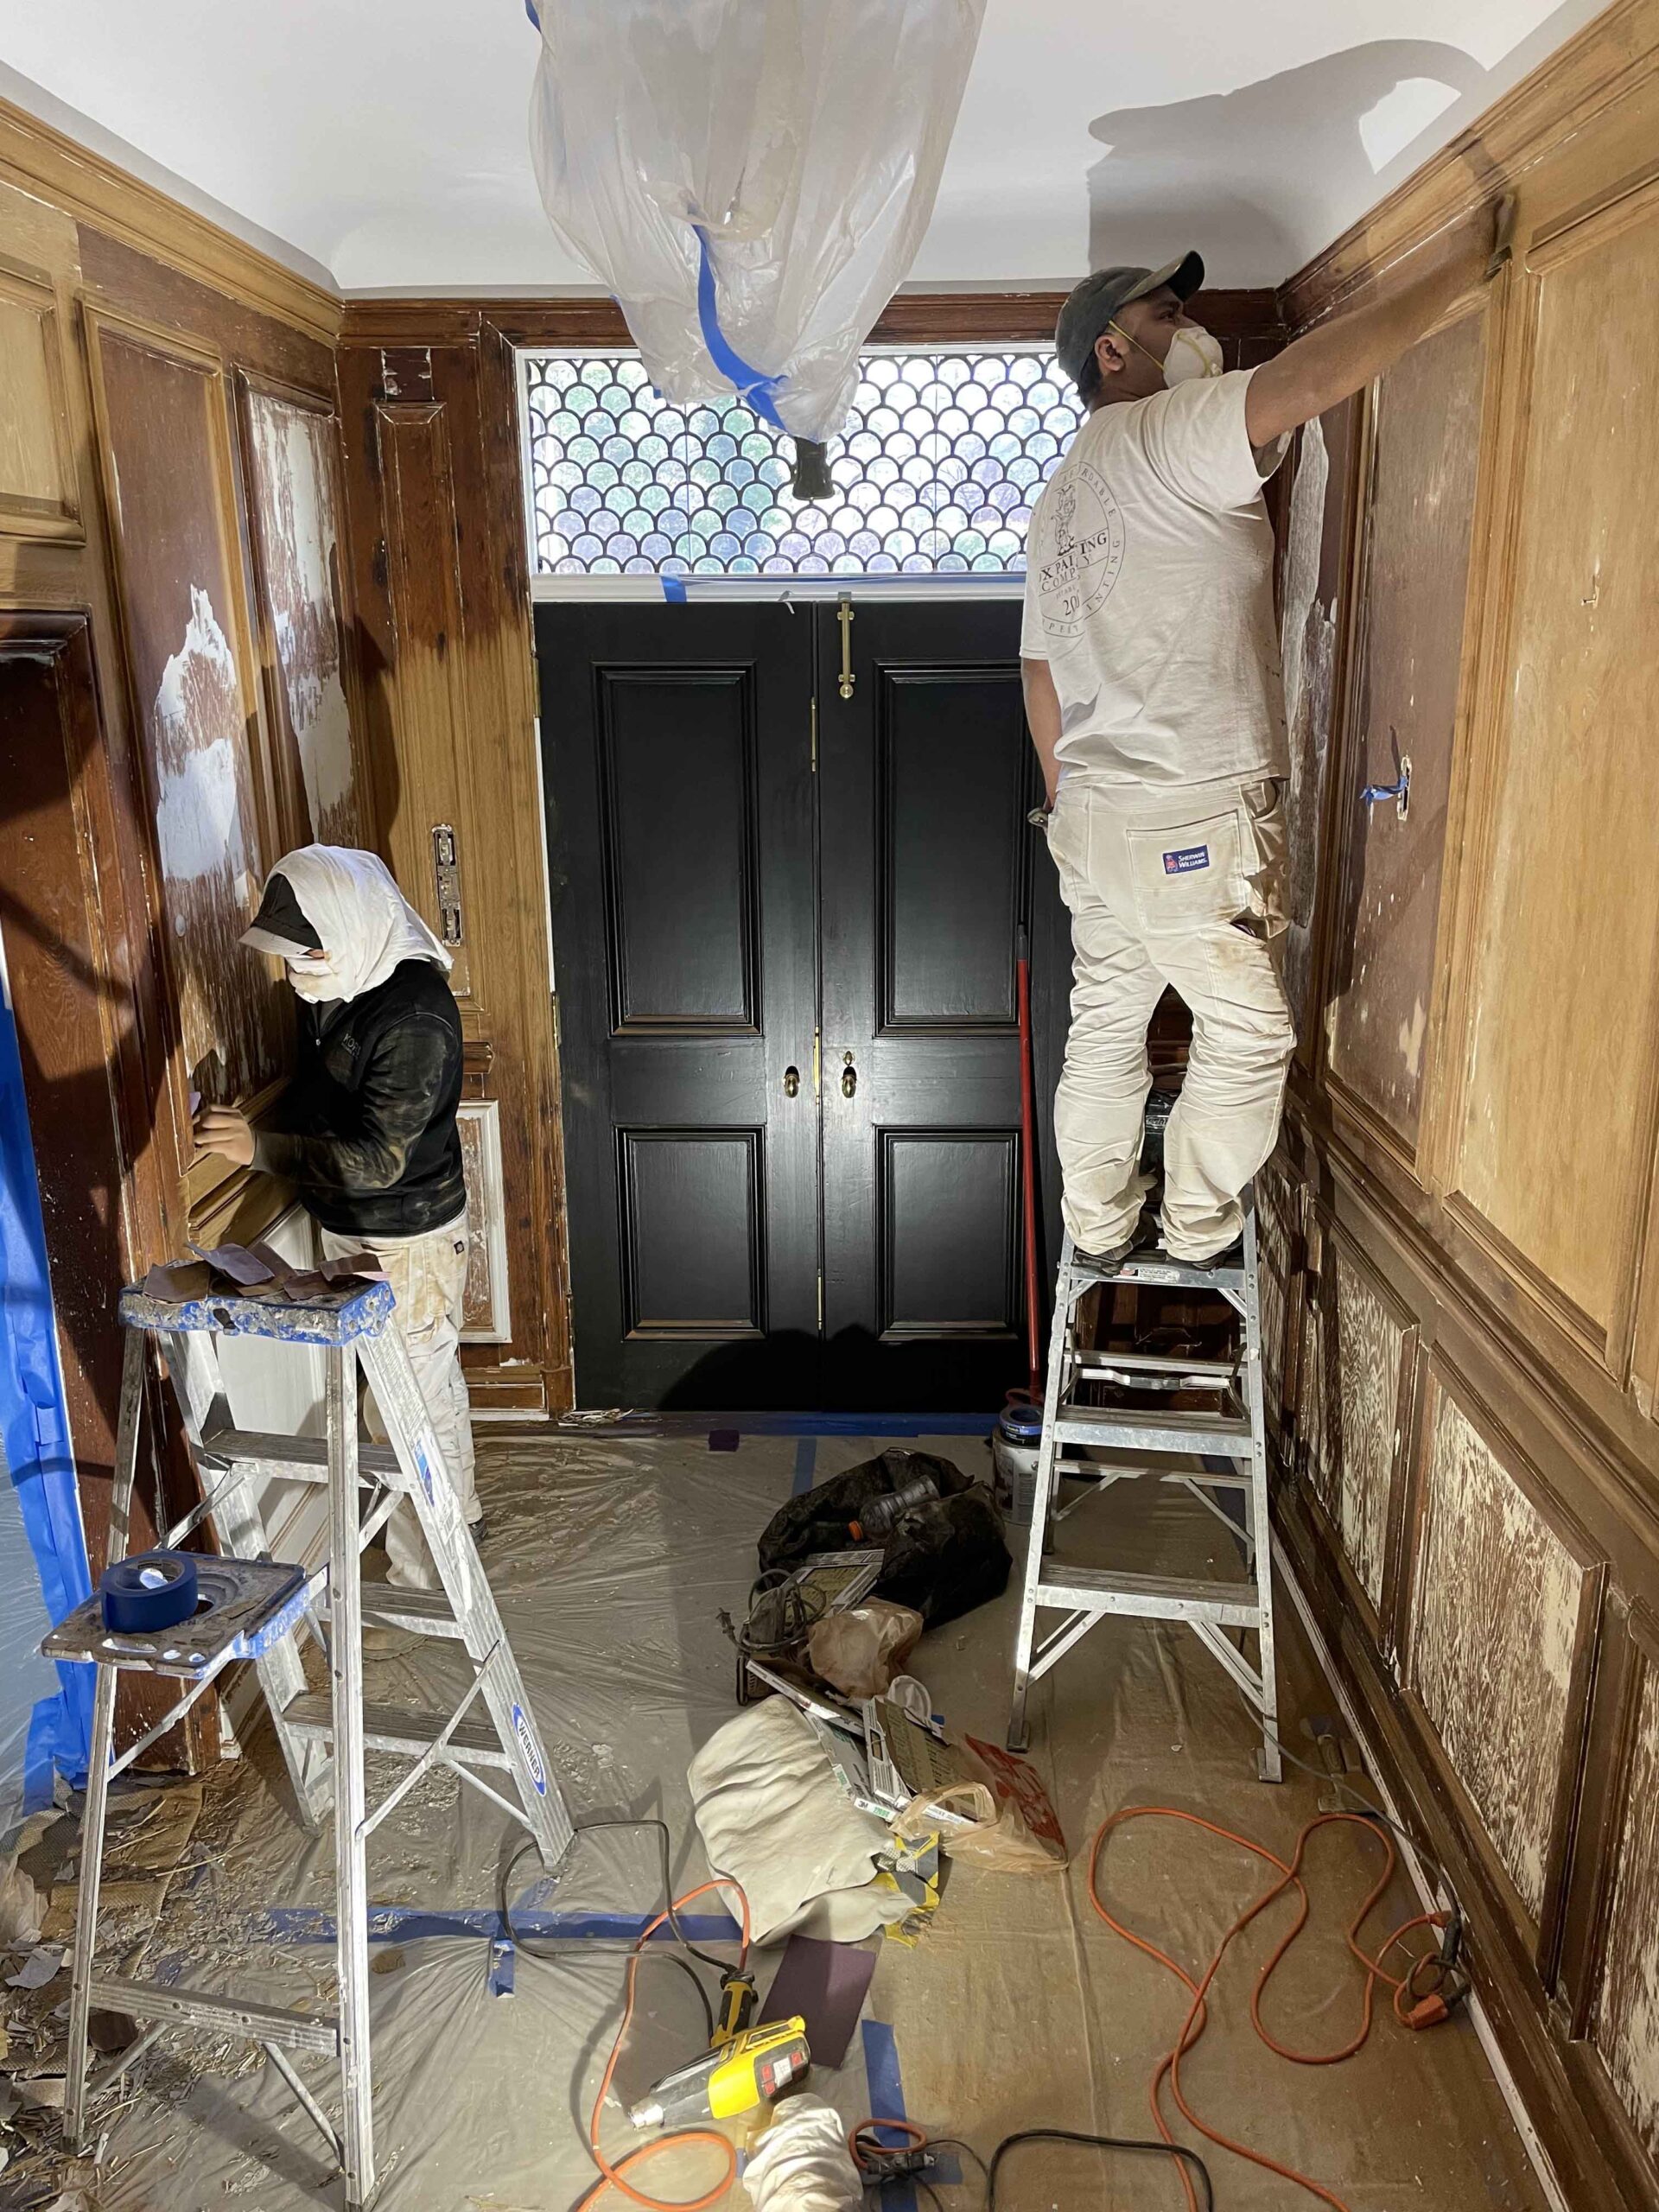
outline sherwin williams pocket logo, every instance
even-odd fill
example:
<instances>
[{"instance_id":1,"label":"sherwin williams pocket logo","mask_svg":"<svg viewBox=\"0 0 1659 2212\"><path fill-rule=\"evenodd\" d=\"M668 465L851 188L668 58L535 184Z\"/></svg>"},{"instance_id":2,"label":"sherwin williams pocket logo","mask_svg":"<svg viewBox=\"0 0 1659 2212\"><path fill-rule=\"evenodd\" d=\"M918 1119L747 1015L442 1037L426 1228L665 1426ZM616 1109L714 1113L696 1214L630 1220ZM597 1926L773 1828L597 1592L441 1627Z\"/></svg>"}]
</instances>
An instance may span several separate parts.
<instances>
[{"instance_id":1,"label":"sherwin williams pocket logo","mask_svg":"<svg viewBox=\"0 0 1659 2212\"><path fill-rule=\"evenodd\" d=\"M538 1795L546 1796L547 1785L545 1770L535 1737L523 1708L515 1702L512 1709L512 1724L525 1764Z\"/></svg>"},{"instance_id":2,"label":"sherwin williams pocket logo","mask_svg":"<svg viewBox=\"0 0 1659 2212\"><path fill-rule=\"evenodd\" d=\"M1164 872L1169 875L1179 875L1207 868L1211 864L1207 844L1195 847L1165 851L1162 856Z\"/></svg>"}]
</instances>

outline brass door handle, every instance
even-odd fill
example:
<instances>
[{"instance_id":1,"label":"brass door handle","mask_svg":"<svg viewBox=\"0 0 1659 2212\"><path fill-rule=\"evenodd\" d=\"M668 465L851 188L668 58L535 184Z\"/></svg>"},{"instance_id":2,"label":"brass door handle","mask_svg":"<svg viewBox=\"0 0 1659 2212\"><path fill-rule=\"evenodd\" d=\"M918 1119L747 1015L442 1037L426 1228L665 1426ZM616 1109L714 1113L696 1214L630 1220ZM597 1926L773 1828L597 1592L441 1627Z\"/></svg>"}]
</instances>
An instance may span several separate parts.
<instances>
[{"instance_id":1,"label":"brass door handle","mask_svg":"<svg viewBox=\"0 0 1659 2212\"><path fill-rule=\"evenodd\" d=\"M798 1096L800 1085L799 1070L791 1065L785 1070L783 1078L783 1089L785 1096L792 1099Z\"/></svg>"},{"instance_id":2,"label":"brass door handle","mask_svg":"<svg viewBox=\"0 0 1659 2212\"><path fill-rule=\"evenodd\" d=\"M840 1084L842 1096L849 1099L855 1096L857 1089L857 1073L854 1061L854 1053L850 1050L844 1054L844 1065Z\"/></svg>"}]
</instances>

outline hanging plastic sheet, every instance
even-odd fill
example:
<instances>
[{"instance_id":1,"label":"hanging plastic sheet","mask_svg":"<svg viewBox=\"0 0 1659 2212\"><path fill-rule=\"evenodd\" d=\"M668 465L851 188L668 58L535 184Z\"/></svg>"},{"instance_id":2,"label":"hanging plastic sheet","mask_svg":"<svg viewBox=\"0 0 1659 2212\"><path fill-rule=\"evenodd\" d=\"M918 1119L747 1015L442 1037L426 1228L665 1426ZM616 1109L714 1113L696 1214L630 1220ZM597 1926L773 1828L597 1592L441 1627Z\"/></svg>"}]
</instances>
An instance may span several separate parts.
<instances>
[{"instance_id":1,"label":"hanging plastic sheet","mask_svg":"<svg viewBox=\"0 0 1659 2212\"><path fill-rule=\"evenodd\" d=\"M532 149L544 203L556 231L617 296L655 385L675 403L715 400L736 390L760 416L804 442L823 442L840 427L854 394L860 345L909 268L928 221L983 14L979 0L537 0L543 47L531 104ZM810 497L810 469L823 458L806 454L798 462L798 493Z\"/></svg>"},{"instance_id":2,"label":"hanging plastic sheet","mask_svg":"<svg viewBox=\"0 0 1659 2212\"><path fill-rule=\"evenodd\" d=\"M16 1033L0 946L0 1480L8 1489L0 1526L0 1827L18 1810L50 1802L54 1768L77 1782L84 1777L90 1732L91 1669L63 1662L56 1670L37 1656L40 1637L90 1593L90 1584L58 1357L43 1229Z\"/></svg>"}]
</instances>

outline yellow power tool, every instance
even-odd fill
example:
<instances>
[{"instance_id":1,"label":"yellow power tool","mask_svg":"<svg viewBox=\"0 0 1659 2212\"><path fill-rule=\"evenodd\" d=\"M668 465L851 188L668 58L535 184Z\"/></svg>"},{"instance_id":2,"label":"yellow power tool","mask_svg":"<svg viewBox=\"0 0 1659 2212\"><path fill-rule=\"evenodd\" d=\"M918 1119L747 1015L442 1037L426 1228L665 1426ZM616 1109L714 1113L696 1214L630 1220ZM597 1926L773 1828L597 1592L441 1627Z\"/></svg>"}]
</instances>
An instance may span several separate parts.
<instances>
[{"instance_id":1,"label":"yellow power tool","mask_svg":"<svg viewBox=\"0 0 1659 2212\"><path fill-rule=\"evenodd\" d=\"M743 2032L655 2083L644 2101L629 2112L634 2127L678 2126L692 2121L737 2118L772 2101L805 2074L810 2060L804 2018L798 2016Z\"/></svg>"}]
</instances>

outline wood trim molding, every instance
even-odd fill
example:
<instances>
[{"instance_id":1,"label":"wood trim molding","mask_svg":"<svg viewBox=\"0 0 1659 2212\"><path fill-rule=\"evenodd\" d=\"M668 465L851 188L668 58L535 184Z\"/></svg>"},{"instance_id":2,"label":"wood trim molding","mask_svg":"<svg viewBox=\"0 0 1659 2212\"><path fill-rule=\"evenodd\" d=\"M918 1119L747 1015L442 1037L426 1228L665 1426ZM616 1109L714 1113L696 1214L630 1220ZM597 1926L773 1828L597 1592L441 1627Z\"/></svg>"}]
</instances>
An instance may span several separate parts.
<instances>
[{"instance_id":1,"label":"wood trim molding","mask_svg":"<svg viewBox=\"0 0 1659 2212\"><path fill-rule=\"evenodd\" d=\"M543 347L632 346L633 340L620 306L607 297L584 295L536 299L346 298L339 340L342 346L405 346L475 342L488 327L512 345ZM869 334L871 344L933 345L1048 342L1066 294L1063 290L901 292L889 302ZM1283 335L1278 297L1269 288L1250 290L1213 290L1198 294L1194 303L1205 324L1223 339L1278 341Z\"/></svg>"},{"instance_id":2,"label":"wood trim molding","mask_svg":"<svg viewBox=\"0 0 1659 2212\"><path fill-rule=\"evenodd\" d=\"M333 346L338 339L341 316L340 298L94 151L10 102L0 100L0 175L38 189L70 213L145 252L158 255L195 278Z\"/></svg>"},{"instance_id":3,"label":"wood trim molding","mask_svg":"<svg viewBox=\"0 0 1659 2212\"><path fill-rule=\"evenodd\" d=\"M1280 288L1278 297L1287 330L1292 334L1338 308L1352 292L1382 275L1419 244L1502 189L1518 182L1605 109L1659 74L1659 0L1617 0L1394 190L1390 194ZM1656 167L1649 145L1646 174Z\"/></svg>"}]
</instances>

